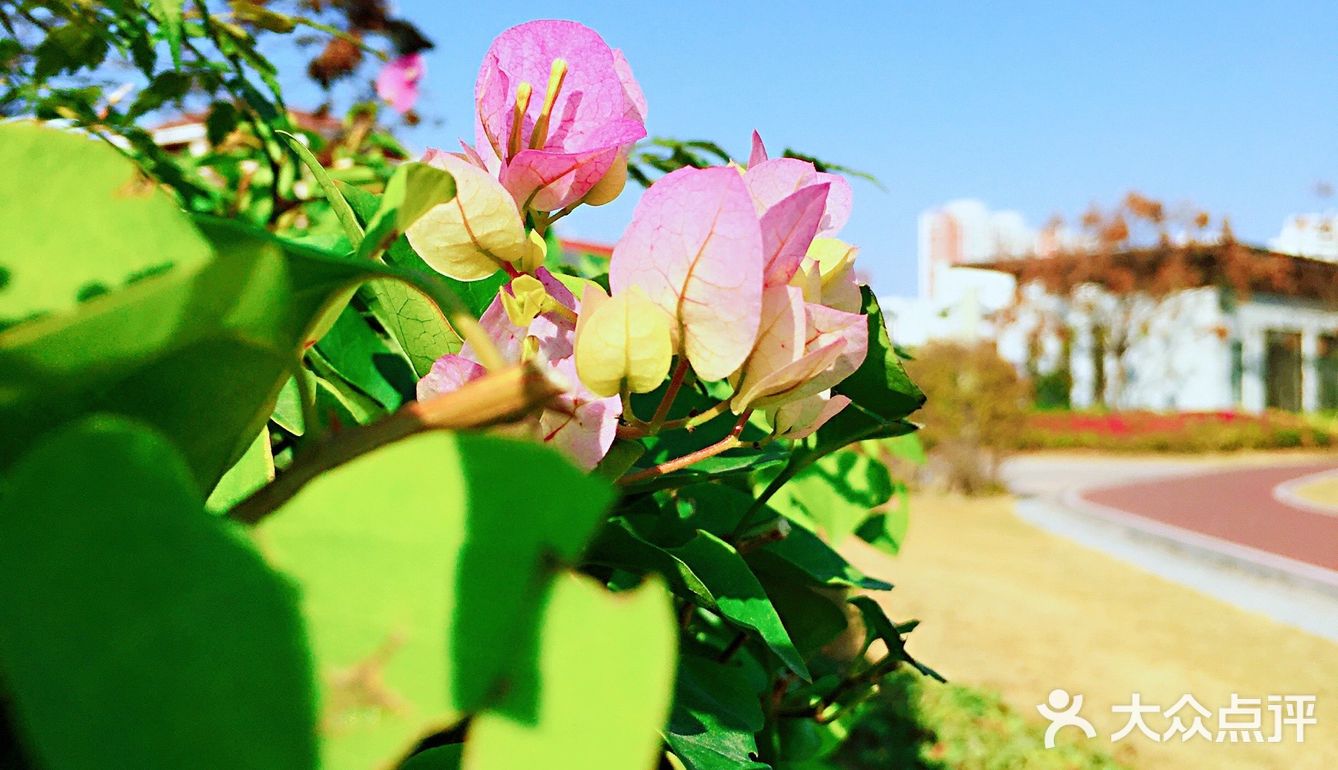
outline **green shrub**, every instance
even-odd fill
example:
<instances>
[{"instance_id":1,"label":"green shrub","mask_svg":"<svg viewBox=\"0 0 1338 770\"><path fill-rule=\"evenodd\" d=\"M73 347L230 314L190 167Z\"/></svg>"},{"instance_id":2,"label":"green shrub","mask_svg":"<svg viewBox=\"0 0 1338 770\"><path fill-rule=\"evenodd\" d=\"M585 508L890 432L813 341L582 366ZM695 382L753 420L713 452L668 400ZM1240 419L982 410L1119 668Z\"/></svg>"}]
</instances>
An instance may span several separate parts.
<instances>
[{"instance_id":1,"label":"green shrub","mask_svg":"<svg viewBox=\"0 0 1338 770\"><path fill-rule=\"evenodd\" d=\"M990 493L999 489L999 466L1006 453L1017 446L1018 436L1024 425L1029 394L1027 385L1011 364L1000 357L990 342L968 343L952 341L935 341L923 346L906 366L929 400L918 416L924 425L922 435L930 457L929 469L938 482L950 490L970 494Z\"/></svg>"}]
</instances>

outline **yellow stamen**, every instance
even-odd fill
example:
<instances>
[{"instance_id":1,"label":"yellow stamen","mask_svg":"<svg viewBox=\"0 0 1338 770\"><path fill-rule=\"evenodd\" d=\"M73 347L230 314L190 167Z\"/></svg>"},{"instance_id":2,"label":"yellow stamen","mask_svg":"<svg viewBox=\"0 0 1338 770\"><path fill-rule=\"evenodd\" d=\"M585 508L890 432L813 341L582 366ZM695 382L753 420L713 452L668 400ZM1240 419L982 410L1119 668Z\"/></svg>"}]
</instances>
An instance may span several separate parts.
<instances>
[{"instance_id":1,"label":"yellow stamen","mask_svg":"<svg viewBox=\"0 0 1338 770\"><path fill-rule=\"evenodd\" d=\"M552 63L549 80L545 97L540 113L535 124L530 143L530 149L541 149L546 142L551 113L562 87L568 68L567 62L561 58L556 58Z\"/></svg>"},{"instance_id":2,"label":"yellow stamen","mask_svg":"<svg viewBox=\"0 0 1338 770\"><path fill-rule=\"evenodd\" d=\"M516 89L516 98L513 108L513 118L508 145L508 159L518 153L521 148L522 138L521 134L525 115L527 111L532 94L532 85L527 82L521 82Z\"/></svg>"}]
</instances>

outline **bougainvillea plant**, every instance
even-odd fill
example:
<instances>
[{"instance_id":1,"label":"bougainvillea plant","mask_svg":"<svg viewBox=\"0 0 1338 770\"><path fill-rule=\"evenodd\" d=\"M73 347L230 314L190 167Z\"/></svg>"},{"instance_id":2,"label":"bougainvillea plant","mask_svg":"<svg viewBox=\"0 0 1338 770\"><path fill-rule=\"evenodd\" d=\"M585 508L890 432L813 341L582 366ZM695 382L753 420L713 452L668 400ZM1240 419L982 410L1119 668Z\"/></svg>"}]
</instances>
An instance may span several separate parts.
<instances>
[{"instance_id":1,"label":"bougainvillea plant","mask_svg":"<svg viewBox=\"0 0 1338 770\"><path fill-rule=\"evenodd\" d=\"M923 397L904 374L871 291L854 280L855 248L837 239L853 200L846 180L793 157L771 159L757 136L747 164L673 170L648 188L607 264L584 274L564 261L551 230L562 217L620 194L635 143L645 135L646 102L623 55L579 23L540 20L505 31L487 52L478 79L475 143L405 163L376 191L334 182L301 140L282 133L343 227L335 239L268 232L245 223L188 212L123 155L82 135L29 121L0 125L0 233L0 425L0 750L7 765L41 768L583 768L823 768L883 676L913 661L881 604L863 593L891 588L849 565L834 548L851 535L895 551L907 513L871 443L904 435Z\"/></svg>"}]
</instances>

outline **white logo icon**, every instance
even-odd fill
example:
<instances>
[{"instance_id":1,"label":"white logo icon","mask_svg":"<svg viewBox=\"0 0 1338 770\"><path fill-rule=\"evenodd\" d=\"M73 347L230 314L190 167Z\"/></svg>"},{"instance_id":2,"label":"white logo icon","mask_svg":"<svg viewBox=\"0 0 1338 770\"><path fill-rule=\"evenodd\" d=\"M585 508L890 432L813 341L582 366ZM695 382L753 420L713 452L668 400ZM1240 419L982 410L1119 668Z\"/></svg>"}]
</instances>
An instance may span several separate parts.
<instances>
[{"instance_id":1,"label":"white logo icon","mask_svg":"<svg viewBox=\"0 0 1338 770\"><path fill-rule=\"evenodd\" d=\"M1079 728L1089 738L1096 737L1096 730L1090 722L1079 715L1083 701L1083 695L1071 695L1065 690L1057 688L1050 692L1047 698L1048 704L1041 704L1036 707L1039 713L1051 722L1045 733L1044 740L1046 748L1054 748L1056 735L1061 728L1070 726Z\"/></svg>"}]
</instances>

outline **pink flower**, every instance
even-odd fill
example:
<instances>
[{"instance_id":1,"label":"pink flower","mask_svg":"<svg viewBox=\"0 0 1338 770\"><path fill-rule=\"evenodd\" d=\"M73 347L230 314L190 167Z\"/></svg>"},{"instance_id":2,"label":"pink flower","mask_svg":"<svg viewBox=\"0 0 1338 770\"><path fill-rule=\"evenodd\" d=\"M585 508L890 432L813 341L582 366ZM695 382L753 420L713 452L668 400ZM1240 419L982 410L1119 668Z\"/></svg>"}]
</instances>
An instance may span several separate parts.
<instances>
[{"instance_id":1,"label":"pink flower","mask_svg":"<svg viewBox=\"0 0 1338 770\"><path fill-rule=\"evenodd\" d=\"M478 151L524 210L553 211L580 202L594 191L591 203L609 201L618 190L594 189L607 176L616 181L624 171L628 149L645 135L646 102L621 52L610 48L596 32L573 21L546 20L525 23L502 32L493 42L484 58L476 84L476 141Z\"/></svg>"},{"instance_id":2,"label":"pink flower","mask_svg":"<svg viewBox=\"0 0 1338 770\"><path fill-rule=\"evenodd\" d=\"M515 361L531 360L547 370L568 388L554 406L505 431L549 444L565 453L583 468L593 469L607 452L613 441L622 410L620 397L600 398L583 386L577 375L573 357L576 313L581 309L573 294L546 269L539 268L534 276L562 309L539 313L525 326L516 326L507 310L501 293L511 293L511 286L504 287L480 319L480 324L505 358ZM442 356L417 386L419 400L455 390L467 382L483 377L487 372L477 362L470 346L466 345L458 354Z\"/></svg>"},{"instance_id":3,"label":"pink flower","mask_svg":"<svg viewBox=\"0 0 1338 770\"><path fill-rule=\"evenodd\" d=\"M739 415L748 409L770 408L811 396L830 389L855 371L867 354L867 321L864 316L805 302L800 288L790 286L768 287L763 296L761 327L755 346L740 370L732 380L735 389L730 408Z\"/></svg>"},{"instance_id":4,"label":"pink flower","mask_svg":"<svg viewBox=\"0 0 1338 770\"><path fill-rule=\"evenodd\" d=\"M389 61L382 68L375 82L375 86L378 96L389 104L393 109L402 114L412 110L420 95L420 83L426 68L420 53L412 53Z\"/></svg>"}]
</instances>

